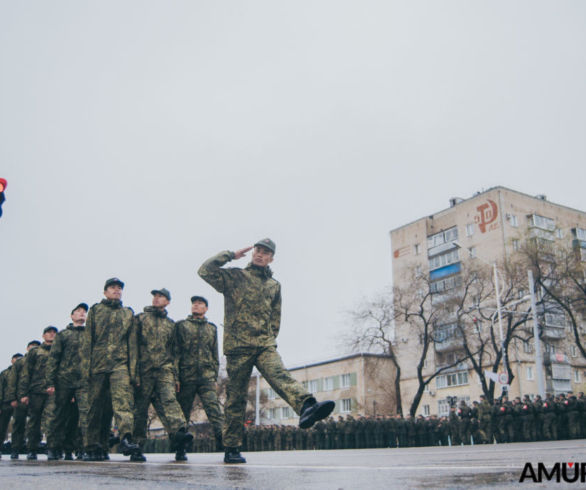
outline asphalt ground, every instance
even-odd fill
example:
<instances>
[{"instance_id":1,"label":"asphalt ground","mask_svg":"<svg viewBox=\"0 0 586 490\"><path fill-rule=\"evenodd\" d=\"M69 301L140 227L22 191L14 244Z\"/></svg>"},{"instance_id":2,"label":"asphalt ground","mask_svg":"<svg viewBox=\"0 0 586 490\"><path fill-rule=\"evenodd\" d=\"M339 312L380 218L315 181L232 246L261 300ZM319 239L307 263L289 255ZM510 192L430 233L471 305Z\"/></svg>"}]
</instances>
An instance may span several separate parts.
<instances>
[{"instance_id":1,"label":"asphalt ground","mask_svg":"<svg viewBox=\"0 0 586 490\"><path fill-rule=\"evenodd\" d=\"M110 462L48 462L43 454L36 462L24 460L12 461L5 454L0 462L0 488L5 489L33 489L53 490L105 488L114 489L188 488L205 489L384 489L488 488L531 487L554 488L586 488L584 483L545 482L539 485L530 481L519 482L525 464L529 462L536 466L540 461L550 466L558 462L586 462L586 440L471 446L317 451L253 452L244 454L248 462L244 465L224 465L221 453L189 453L189 462L175 463L172 454L147 454L147 463L130 463L127 457L113 454Z\"/></svg>"}]
</instances>

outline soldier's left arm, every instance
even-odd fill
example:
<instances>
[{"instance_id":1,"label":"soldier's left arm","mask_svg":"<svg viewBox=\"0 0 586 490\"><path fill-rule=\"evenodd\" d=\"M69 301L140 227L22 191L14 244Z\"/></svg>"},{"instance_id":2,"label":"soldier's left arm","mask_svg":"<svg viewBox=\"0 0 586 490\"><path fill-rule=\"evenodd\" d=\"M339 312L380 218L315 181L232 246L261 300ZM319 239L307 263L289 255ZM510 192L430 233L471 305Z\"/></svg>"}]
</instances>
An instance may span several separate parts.
<instances>
[{"instance_id":1,"label":"soldier's left arm","mask_svg":"<svg viewBox=\"0 0 586 490\"><path fill-rule=\"evenodd\" d=\"M128 366L131 383L136 384L140 382L138 378L138 358L139 354L138 349L138 338L139 322L138 317L135 317L131 309L129 308L131 315L131 324L129 329L127 341L128 343Z\"/></svg>"},{"instance_id":2,"label":"soldier's left arm","mask_svg":"<svg viewBox=\"0 0 586 490\"><path fill-rule=\"evenodd\" d=\"M47 369L45 375L47 387L55 387L56 383L57 374L61 360L63 349L63 342L62 338L63 336L60 332L56 337L52 345L47 362Z\"/></svg>"},{"instance_id":3,"label":"soldier's left arm","mask_svg":"<svg viewBox=\"0 0 586 490\"><path fill-rule=\"evenodd\" d=\"M282 303L281 294L281 287L278 283L278 288L272 302L272 308L270 322L270 326L276 339L277 335L278 336L280 328L281 318L281 301Z\"/></svg>"},{"instance_id":4,"label":"soldier's left arm","mask_svg":"<svg viewBox=\"0 0 586 490\"><path fill-rule=\"evenodd\" d=\"M217 328L214 324L213 326L214 336L212 348L212 352L214 357L213 362L214 360L214 364L216 379L217 379L219 371L219 352L218 341Z\"/></svg>"}]
</instances>

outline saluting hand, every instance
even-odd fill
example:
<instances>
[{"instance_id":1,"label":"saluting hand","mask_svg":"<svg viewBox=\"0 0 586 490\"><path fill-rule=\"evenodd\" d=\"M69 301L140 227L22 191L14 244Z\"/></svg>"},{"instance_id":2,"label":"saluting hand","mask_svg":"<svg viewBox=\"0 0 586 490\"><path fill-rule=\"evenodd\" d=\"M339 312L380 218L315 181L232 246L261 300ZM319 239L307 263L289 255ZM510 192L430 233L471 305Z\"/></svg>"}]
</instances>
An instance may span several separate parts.
<instances>
[{"instance_id":1,"label":"saluting hand","mask_svg":"<svg viewBox=\"0 0 586 490\"><path fill-rule=\"evenodd\" d=\"M48 395L54 395L55 391L55 387L51 386L52 387L48 387L46 391L47 391Z\"/></svg>"},{"instance_id":2,"label":"saluting hand","mask_svg":"<svg viewBox=\"0 0 586 490\"><path fill-rule=\"evenodd\" d=\"M234 252L234 260L235 260L239 259L245 256L245 254L253 248L253 246L249 246L249 247L244 248Z\"/></svg>"}]
</instances>

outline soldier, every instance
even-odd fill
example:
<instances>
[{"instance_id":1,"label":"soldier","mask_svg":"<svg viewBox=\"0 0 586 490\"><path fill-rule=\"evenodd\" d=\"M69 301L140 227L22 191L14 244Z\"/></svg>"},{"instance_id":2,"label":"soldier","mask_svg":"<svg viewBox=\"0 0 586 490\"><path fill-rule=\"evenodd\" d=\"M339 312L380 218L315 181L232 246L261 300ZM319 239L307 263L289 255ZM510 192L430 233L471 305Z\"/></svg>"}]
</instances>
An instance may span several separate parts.
<instances>
[{"instance_id":1,"label":"soldier","mask_svg":"<svg viewBox=\"0 0 586 490\"><path fill-rule=\"evenodd\" d=\"M177 323L178 355L180 388L177 397L185 418L189 422L195 396L199 394L205 413L213 428L216 446L216 450L222 451L222 433L224 421L217 394L217 382L219 367L219 356L217 332L217 327L207 320L208 303L207 299L201 296L192 296L191 301L191 314L184 320Z\"/></svg>"},{"instance_id":2,"label":"soldier","mask_svg":"<svg viewBox=\"0 0 586 490\"><path fill-rule=\"evenodd\" d=\"M104 416L104 411L112 410L119 432L122 435L118 450L125 455L141 454L140 446L132 441L132 434L134 422L133 408L134 402L133 386L137 381L137 348L136 333L133 327L134 314L131 308L124 307L121 300L124 284L118 277L106 280L104 287L104 299L90 308L82 341L82 378L87 384L88 402L87 428L85 432L86 455L83 460L92 461L101 461L108 448L104 447L103 434L105 427L111 424Z\"/></svg>"},{"instance_id":3,"label":"soldier","mask_svg":"<svg viewBox=\"0 0 586 490\"><path fill-rule=\"evenodd\" d=\"M535 412L533 404L530 399L529 395L525 395L522 403L521 404L521 419L523 439L525 442L536 441L535 430Z\"/></svg>"},{"instance_id":4,"label":"soldier","mask_svg":"<svg viewBox=\"0 0 586 490\"><path fill-rule=\"evenodd\" d=\"M543 410L543 401L538 393L533 401L533 405L535 420L535 439L540 441L544 439L543 434L544 417Z\"/></svg>"},{"instance_id":5,"label":"soldier","mask_svg":"<svg viewBox=\"0 0 586 490\"><path fill-rule=\"evenodd\" d=\"M557 428L556 414L557 410L557 403L552 395L548 393L546 395L546 399L543 404L543 435L545 440L557 440L558 433Z\"/></svg>"},{"instance_id":6,"label":"soldier","mask_svg":"<svg viewBox=\"0 0 586 490\"><path fill-rule=\"evenodd\" d=\"M457 411L459 418L460 416L459 431L459 437L462 444L470 444L471 438L470 424L471 418L471 409L467 405L465 401L461 400L459 409Z\"/></svg>"},{"instance_id":7,"label":"soldier","mask_svg":"<svg viewBox=\"0 0 586 490\"><path fill-rule=\"evenodd\" d=\"M10 400L10 404L13 409L13 421L11 443L11 459L18 459L20 453L24 451L25 447L25 431L27 412L27 405L23 404L18 397L18 390L22 380L22 370L24 366L26 355L15 361L9 374L6 398ZM27 353L33 348L41 345L39 341L33 340L27 344Z\"/></svg>"},{"instance_id":8,"label":"soldier","mask_svg":"<svg viewBox=\"0 0 586 490\"><path fill-rule=\"evenodd\" d=\"M136 381L134 425L133 439L143 447L147 435L148 409L151 403L169 436L171 446L176 452L175 461L187 461L186 447L193 439L193 435L188 432L176 394L178 387L178 376L176 362L176 325L168 316L166 308L172 299L170 293L166 288L152 291L152 306L145 307L143 312L135 317L135 325L138 349L138 369L139 377ZM132 453L130 460L136 462L147 461L142 453Z\"/></svg>"},{"instance_id":9,"label":"soldier","mask_svg":"<svg viewBox=\"0 0 586 490\"><path fill-rule=\"evenodd\" d=\"M579 406L577 398L570 392L566 401L567 405L568 432L569 438L572 439L576 439L580 437L580 417Z\"/></svg>"},{"instance_id":10,"label":"soldier","mask_svg":"<svg viewBox=\"0 0 586 490\"><path fill-rule=\"evenodd\" d=\"M493 433L492 412L492 408L485 395L480 395L480 402L478 408L479 432L485 443L491 443L493 439Z\"/></svg>"},{"instance_id":11,"label":"soldier","mask_svg":"<svg viewBox=\"0 0 586 490\"><path fill-rule=\"evenodd\" d=\"M11 400L8 395L9 379L12 367L17 360L23 357L19 352L11 357L11 365L0 373L0 447L6 438L7 431L13 411L13 407L11 405Z\"/></svg>"},{"instance_id":12,"label":"soldier","mask_svg":"<svg viewBox=\"0 0 586 490\"><path fill-rule=\"evenodd\" d=\"M87 395L82 388L80 346L89 305L80 302L71 312L72 322L56 336L47 363L46 381L48 385L47 392L50 396L54 396L54 411L49 417L47 434L48 460L60 459L62 450L65 450L65 460L72 460L74 449L81 451L82 445L80 434L80 427L85 427L85 420L87 413Z\"/></svg>"},{"instance_id":13,"label":"soldier","mask_svg":"<svg viewBox=\"0 0 586 490\"><path fill-rule=\"evenodd\" d=\"M55 326L47 326L43 332L43 344L34 348L27 354L18 389L18 397L21 402L28 406L28 419L26 427L26 432L28 452L27 460L36 460L41 438L41 425L45 416L53 410L54 400L48 396L46 378L47 363L51 347L58 330Z\"/></svg>"},{"instance_id":14,"label":"soldier","mask_svg":"<svg viewBox=\"0 0 586 490\"><path fill-rule=\"evenodd\" d=\"M199 275L224 296L225 309L224 352L227 358L228 383L225 409L226 425L224 433L225 463L246 463L238 448L242 441L243 424L248 386L253 367L256 366L270 385L300 416L299 425L303 430L309 428L317 421L325 418L334 410L334 401L319 402L288 374L276 349L276 339L280 328L281 306L281 286L273 277L269 265L273 260L276 247L274 242L268 238L255 243L251 262L245 269L235 268L221 269L227 262L244 257L253 247L247 247L236 252L224 251L206 261L199 269Z\"/></svg>"}]
</instances>

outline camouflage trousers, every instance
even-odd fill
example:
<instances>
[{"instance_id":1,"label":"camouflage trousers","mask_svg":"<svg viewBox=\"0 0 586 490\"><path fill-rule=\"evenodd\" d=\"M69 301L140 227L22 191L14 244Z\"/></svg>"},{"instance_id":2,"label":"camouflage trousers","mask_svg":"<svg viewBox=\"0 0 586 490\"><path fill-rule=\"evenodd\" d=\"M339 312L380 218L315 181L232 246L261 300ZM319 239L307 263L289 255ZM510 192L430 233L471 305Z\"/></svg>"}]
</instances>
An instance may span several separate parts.
<instances>
[{"instance_id":1,"label":"camouflage trousers","mask_svg":"<svg viewBox=\"0 0 586 490\"><path fill-rule=\"evenodd\" d=\"M264 378L278 395L284 400L299 414L304 401L312 396L287 371L275 347L263 347L255 349L249 349L227 353L227 371L228 375L227 396L225 406L225 414L226 424L224 429L223 442L225 447L239 447L242 442L249 381L255 365Z\"/></svg>"},{"instance_id":2,"label":"camouflage trousers","mask_svg":"<svg viewBox=\"0 0 586 490\"><path fill-rule=\"evenodd\" d=\"M13 422L11 438L12 448L14 452L22 453L25 449L25 431L27 415L28 410L26 405L19 402L16 408L14 408L13 415Z\"/></svg>"},{"instance_id":3,"label":"camouflage trousers","mask_svg":"<svg viewBox=\"0 0 586 490\"><path fill-rule=\"evenodd\" d=\"M29 396L28 413L28 419L26 425L26 429L27 447L30 452L36 452L42 439L42 431L46 433L48 414L54 412L54 398L46 394L32 394Z\"/></svg>"},{"instance_id":4,"label":"camouflage trousers","mask_svg":"<svg viewBox=\"0 0 586 490\"><path fill-rule=\"evenodd\" d=\"M132 434L134 426L134 395L127 367L123 365L115 368L111 373L101 373L90 376L87 389L88 403L87 428L84 432L84 445L89 448L100 447L104 450L108 447L104 439L110 431L111 421L113 415L121 437L127 434Z\"/></svg>"},{"instance_id":5,"label":"camouflage trousers","mask_svg":"<svg viewBox=\"0 0 586 490\"><path fill-rule=\"evenodd\" d=\"M5 403L1 405L0 412L0 446L6 438L7 432L11 417L12 417L13 409L9 403Z\"/></svg>"},{"instance_id":6,"label":"camouflage trousers","mask_svg":"<svg viewBox=\"0 0 586 490\"><path fill-rule=\"evenodd\" d=\"M172 435L180 429L185 427L185 421L182 415L180 406L176 399L175 382L175 376L169 369L160 369L158 370L152 370L145 374L141 375L140 384L135 390L135 398L134 427L133 436L136 442L143 445L147 437L148 413L148 409L151 403L152 403L159 418L168 434Z\"/></svg>"},{"instance_id":7,"label":"camouflage trousers","mask_svg":"<svg viewBox=\"0 0 586 490\"><path fill-rule=\"evenodd\" d=\"M86 424L87 413L88 409L87 404L87 393L81 388L57 386L54 396L54 409L52 413L48 413L47 434L47 446L51 449L62 449L68 452L72 452L76 449L82 449L82 431Z\"/></svg>"},{"instance_id":8,"label":"camouflage trousers","mask_svg":"<svg viewBox=\"0 0 586 490\"><path fill-rule=\"evenodd\" d=\"M177 399L183 412L186 421L189 422L195 396L198 394L207 417L212 426L216 436L221 436L224 424L224 417L221 410L217 395L215 379L210 379L202 378L196 381L182 381L180 387L180 391L177 395Z\"/></svg>"}]
</instances>

